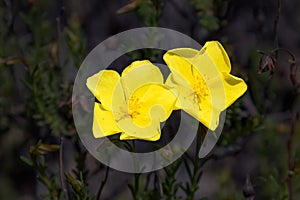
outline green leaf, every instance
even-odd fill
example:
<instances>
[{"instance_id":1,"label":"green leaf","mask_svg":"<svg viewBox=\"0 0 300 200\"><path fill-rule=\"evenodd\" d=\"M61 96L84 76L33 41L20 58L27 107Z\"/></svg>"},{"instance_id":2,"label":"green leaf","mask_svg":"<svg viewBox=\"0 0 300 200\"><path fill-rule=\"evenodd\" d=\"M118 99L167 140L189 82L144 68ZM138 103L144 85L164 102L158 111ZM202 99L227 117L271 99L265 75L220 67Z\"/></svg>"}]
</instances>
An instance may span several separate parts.
<instances>
[{"instance_id":1,"label":"green leaf","mask_svg":"<svg viewBox=\"0 0 300 200\"><path fill-rule=\"evenodd\" d=\"M67 180L71 185L75 192L76 191L77 193L81 193L83 187L83 183L80 181L76 179L70 174L67 172L65 174Z\"/></svg>"},{"instance_id":2,"label":"green leaf","mask_svg":"<svg viewBox=\"0 0 300 200\"><path fill-rule=\"evenodd\" d=\"M32 167L33 166L33 162L27 158L23 156L20 156L20 158L23 162Z\"/></svg>"}]
</instances>

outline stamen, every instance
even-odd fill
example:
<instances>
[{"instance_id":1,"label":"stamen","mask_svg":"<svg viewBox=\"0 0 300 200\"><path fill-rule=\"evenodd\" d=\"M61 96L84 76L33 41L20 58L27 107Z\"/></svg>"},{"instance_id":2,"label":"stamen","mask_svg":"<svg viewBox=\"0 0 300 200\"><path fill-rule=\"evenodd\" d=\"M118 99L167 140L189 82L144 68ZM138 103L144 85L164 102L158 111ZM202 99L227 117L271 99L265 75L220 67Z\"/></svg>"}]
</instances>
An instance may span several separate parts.
<instances>
[{"instance_id":1,"label":"stamen","mask_svg":"<svg viewBox=\"0 0 300 200\"><path fill-rule=\"evenodd\" d=\"M197 73L193 73L194 80L192 86L192 87L194 91L194 101L199 104L203 101L205 97L209 95L208 87L207 86L204 80L201 75Z\"/></svg>"},{"instance_id":2,"label":"stamen","mask_svg":"<svg viewBox=\"0 0 300 200\"><path fill-rule=\"evenodd\" d=\"M132 95L129 99L128 104L128 106L129 116L130 114L131 118L135 118L136 116L140 114L139 110L142 106L140 102L138 97L134 95Z\"/></svg>"}]
</instances>

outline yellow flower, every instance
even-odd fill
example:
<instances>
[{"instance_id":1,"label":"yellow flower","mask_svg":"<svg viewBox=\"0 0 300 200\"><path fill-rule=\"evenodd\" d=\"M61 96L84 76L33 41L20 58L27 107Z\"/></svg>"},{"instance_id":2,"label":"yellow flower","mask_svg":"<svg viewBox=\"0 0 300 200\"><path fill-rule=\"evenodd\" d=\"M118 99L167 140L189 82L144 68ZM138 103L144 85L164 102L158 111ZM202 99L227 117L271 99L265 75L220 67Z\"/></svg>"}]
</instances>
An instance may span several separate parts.
<instances>
[{"instance_id":1,"label":"yellow flower","mask_svg":"<svg viewBox=\"0 0 300 200\"><path fill-rule=\"evenodd\" d=\"M198 120L211 130L215 130L218 126L220 113L228 107L242 95L247 90L247 86L243 80L230 74L231 68L230 62L227 54L220 43L216 41L206 42L204 47L199 51L188 48L181 48L170 50L164 55L164 59L171 71L171 72L165 84L178 90L179 96L176 105L176 109L181 109L183 110Z\"/></svg>"},{"instance_id":2,"label":"yellow flower","mask_svg":"<svg viewBox=\"0 0 300 200\"><path fill-rule=\"evenodd\" d=\"M160 123L166 120L171 113L177 100L177 96L176 92L163 84L163 77L159 69L148 60L136 61L123 70L121 77L115 70L103 70L92 76L87 79L87 86L100 103L95 102L94 107L93 133L96 138L112 135L117 133L121 133L120 138L122 140L133 139L140 139L152 141L155 141L159 139L161 134L160 127Z\"/></svg>"}]
</instances>

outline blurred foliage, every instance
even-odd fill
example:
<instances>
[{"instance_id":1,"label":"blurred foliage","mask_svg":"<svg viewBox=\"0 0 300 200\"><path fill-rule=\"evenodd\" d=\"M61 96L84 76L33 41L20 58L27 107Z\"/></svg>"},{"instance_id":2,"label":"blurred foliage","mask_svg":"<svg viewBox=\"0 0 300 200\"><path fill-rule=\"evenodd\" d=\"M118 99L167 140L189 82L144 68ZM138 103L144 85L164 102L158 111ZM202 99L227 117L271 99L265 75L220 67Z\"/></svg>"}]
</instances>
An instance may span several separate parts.
<instances>
[{"instance_id":1,"label":"blurred foliage","mask_svg":"<svg viewBox=\"0 0 300 200\"><path fill-rule=\"evenodd\" d=\"M198 18L200 27L206 29L210 32L215 31L221 28L226 22L224 19L222 19L223 16L226 11L228 5L228 1L214 0L200 0L202 1L196 0L188 0L191 5L193 5L193 7L197 13Z\"/></svg>"},{"instance_id":2,"label":"blurred foliage","mask_svg":"<svg viewBox=\"0 0 300 200\"><path fill-rule=\"evenodd\" d=\"M169 166L164 168L165 176L165 177L162 183L163 195L164 199L168 199L169 200L173 199L174 200L178 200L182 198L174 196L177 194L179 190L182 185L176 179L176 174L179 168L182 163L183 159L180 159L173 164Z\"/></svg>"},{"instance_id":3,"label":"blurred foliage","mask_svg":"<svg viewBox=\"0 0 300 200\"><path fill-rule=\"evenodd\" d=\"M46 155L52 152L58 151L60 147L57 145L51 145L42 143L42 141L39 141L35 146L31 146L29 151L30 155L30 160L25 157L21 156L21 160L23 161L30 166L34 168L37 172L36 178L43 184L47 187L49 193L47 195L43 196L43 199L49 199L51 200L62 199L62 191L58 185L57 175L53 172L49 175L48 167L45 160L45 155Z\"/></svg>"},{"instance_id":4,"label":"blurred foliage","mask_svg":"<svg viewBox=\"0 0 300 200\"><path fill-rule=\"evenodd\" d=\"M96 198L94 197L89 197L88 191L87 190L87 186L82 176L78 179L74 178L73 176L68 173L64 174L66 175L67 180L70 184L72 187L73 193L71 193L71 199L82 200L92 200Z\"/></svg>"},{"instance_id":5,"label":"blurred foliage","mask_svg":"<svg viewBox=\"0 0 300 200\"><path fill-rule=\"evenodd\" d=\"M128 12L135 11L137 14L139 18L144 24L146 26L156 26L160 25L158 23L162 13L163 4L164 4L163 0L129 0L128 4L117 10L117 14L122 14Z\"/></svg>"},{"instance_id":6,"label":"blurred foliage","mask_svg":"<svg viewBox=\"0 0 300 200\"><path fill-rule=\"evenodd\" d=\"M71 89L69 83L64 83L62 79L63 68L59 66L65 63L60 56L59 52L60 44L58 43L61 38L52 39L53 35L60 34L60 27L53 29L51 24L46 19L45 13L42 11L48 7L46 2L37 1L34 5L31 6L28 14L20 13L22 19L30 31L31 35L31 39L26 45L28 49L24 52L24 58L27 64L28 79L23 80L26 85L32 92L28 99L29 106L34 113L33 118L38 121L40 126L48 125L53 134L57 136L61 134L66 135L70 134L72 122L70 107L70 103ZM71 30L67 30L69 43L74 42L74 50L70 52L78 52L82 53L79 46L76 42L76 38L75 33L72 33ZM69 39L71 34L73 34L73 39ZM67 99L69 102L64 103Z\"/></svg>"},{"instance_id":7,"label":"blurred foliage","mask_svg":"<svg viewBox=\"0 0 300 200\"><path fill-rule=\"evenodd\" d=\"M10 1L5 1L7 10L0 9L1 21L1 26L4 30L0 31L1 37L1 47L0 62L2 69L3 78L8 78L7 84L3 85L8 89L1 90L1 105L3 99L3 104L8 105L10 100L5 98L14 94L9 95L2 92L12 92L13 80L8 77L12 76L7 67L11 66L22 67L25 69L26 75L22 77L22 81L30 91L30 94L24 91L27 110L20 110L20 114L30 116L29 121L36 130L49 130L49 134L43 134L37 133L33 139L44 138L51 138L58 141L61 136L70 136L74 137L74 144L78 137L74 133L74 128L71 110L71 87L72 82L66 82L63 78L65 71L63 66L70 64L79 67L84 55L85 47L85 41L82 37L80 22L75 17L71 18L68 28L61 30L59 18L57 18L56 24L48 20L49 16L44 11L48 9L51 3L42 1L36 1L25 4L26 8L24 12L20 12L18 16L14 20L23 25L19 25L25 28L28 33L27 37L18 39L19 35L15 30L12 17L13 9ZM39 141L36 146L31 146L29 151L30 159L21 155L21 160L36 170L37 176L37 180L46 186L49 194L43 197L43 199L63 199L62 185L58 181L59 174L53 171L49 176L49 169L45 160L45 155L58 150L60 146L54 145L48 145ZM76 180L81 180L83 183L79 193L77 186L72 195L78 199L89 199L87 196L87 185L85 181L87 172L84 169L85 156L80 158L87 153L81 152L75 160L78 166L74 172ZM10 125L9 118L14 117L15 112L11 113L7 107L1 106L7 114L1 116L1 120L3 131L9 131ZM72 187L75 179L71 179L71 175L67 173L66 177Z\"/></svg>"}]
</instances>

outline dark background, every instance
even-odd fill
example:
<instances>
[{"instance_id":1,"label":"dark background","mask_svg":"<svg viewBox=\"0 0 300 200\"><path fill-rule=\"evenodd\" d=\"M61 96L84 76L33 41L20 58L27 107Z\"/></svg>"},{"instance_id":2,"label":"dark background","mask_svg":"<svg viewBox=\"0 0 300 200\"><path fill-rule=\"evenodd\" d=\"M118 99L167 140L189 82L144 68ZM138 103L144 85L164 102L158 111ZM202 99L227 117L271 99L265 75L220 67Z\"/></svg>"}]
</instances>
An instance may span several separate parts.
<instances>
[{"instance_id":1,"label":"dark background","mask_svg":"<svg viewBox=\"0 0 300 200\"><path fill-rule=\"evenodd\" d=\"M45 2L40 0L1 0L0 5L0 131L0 199L44 199L43 194L47 193L47 188L37 180L37 171L23 162L19 156L29 157L29 148L40 139L46 144L60 144L60 136L65 137L64 154L65 171L71 171L76 165L74 159L78 153L84 150L77 138L72 119L70 97L75 76L82 60L96 45L110 36L129 29L150 25L174 29L190 36L203 45L208 40L218 40L223 44L230 57L232 65L232 74L242 77L248 84L248 92L229 109L225 129L217 147L212 151L216 158L207 162L204 166L197 197L206 197L210 199L245 199L243 192L248 175L256 194L256 199L285 199L287 194L287 186L286 182L288 161L287 139L291 126L290 108L295 96L289 76L288 54L281 52L276 55L277 59L274 76L270 77L269 72L258 75L260 54L256 50L270 51L278 47L284 47L293 53L297 60L300 54L300 0L283 0L279 1L269 0L228 0L224 1L212 0L165 0L159 16L155 22L150 22L146 17L153 15L153 8L142 12L138 9L118 15L117 11L128 3L124 0L106 1L59 0ZM112 170L102 193L102 199L133 199L127 186L132 180L132 175ZM104 166L87 154L84 168L89 171L87 187L91 195L96 194L105 172ZM58 152L46 154L47 173L59 174ZM299 117L296 121L295 157L299 156ZM300 198L300 188L299 175L295 175L294 182L295 199ZM177 180L185 182L187 177L182 166L176 175ZM296 159L296 171L300 169L299 160ZM183 191L176 193L184 196ZM280 11L277 2L281 2ZM296 103L296 112L300 104Z\"/></svg>"}]
</instances>

